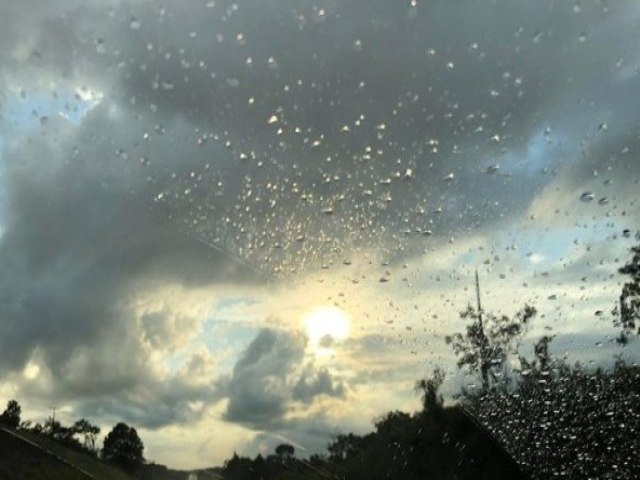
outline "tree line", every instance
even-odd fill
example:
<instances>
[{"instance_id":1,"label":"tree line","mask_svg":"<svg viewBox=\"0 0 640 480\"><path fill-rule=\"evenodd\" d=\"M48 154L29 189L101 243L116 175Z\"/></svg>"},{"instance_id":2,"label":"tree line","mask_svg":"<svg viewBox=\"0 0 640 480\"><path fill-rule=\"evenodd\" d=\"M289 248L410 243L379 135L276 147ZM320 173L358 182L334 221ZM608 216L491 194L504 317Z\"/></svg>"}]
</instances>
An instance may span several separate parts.
<instances>
[{"instance_id":1,"label":"tree line","mask_svg":"<svg viewBox=\"0 0 640 480\"><path fill-rule=\"evenodd\" d=\"M129 426L122 422L116 424L104 439L102 448L98 448L96 442L101 429L85 418L80 419L69 425L64 425L53 416L48 417L43 424L26 421L21 421L22 408L16 400L9 400L5 409L0 416L0 425L16 430L44 436L66 447L89 455L119 467L129 472L133 472L146 462L143 455L144 445L135 428Z\"/></svg>"}]
</instances>

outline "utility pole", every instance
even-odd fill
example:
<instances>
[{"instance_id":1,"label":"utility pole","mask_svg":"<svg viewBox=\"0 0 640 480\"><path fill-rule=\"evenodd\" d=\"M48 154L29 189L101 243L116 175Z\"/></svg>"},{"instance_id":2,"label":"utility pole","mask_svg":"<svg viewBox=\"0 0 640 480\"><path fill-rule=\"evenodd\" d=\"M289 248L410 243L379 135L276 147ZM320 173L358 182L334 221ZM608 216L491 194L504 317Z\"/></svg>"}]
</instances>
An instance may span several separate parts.
<instances>
[{"instance_id":1,"label":"utility pole","mask_svg":"<svg viewBox=\"0 0 640 480\"><path fill-rule=\"evenodd\" d=\"M475 273L476 299L477 299L477 314L479 330L480 350L480 367L483 385L483 391L487 392L489 385L489 370L490 366L489 343L487 336L485 335L483 321L483 315L481 303L480 289L478 272L476 268Z\"/></svg>"},{"instance_id":2,"label":"utility pole","mask_svg":"<svg viewBox=\"0 0 640 480\"><path fill-rule=\"evenodd\" d=\"M479 324L481 329L483 329L482 309L481 304L480 290L479 281L478 271L476 268L475 273L475 283L476 289L477 305L477 309Z\"/></svg>"}]
</instances>

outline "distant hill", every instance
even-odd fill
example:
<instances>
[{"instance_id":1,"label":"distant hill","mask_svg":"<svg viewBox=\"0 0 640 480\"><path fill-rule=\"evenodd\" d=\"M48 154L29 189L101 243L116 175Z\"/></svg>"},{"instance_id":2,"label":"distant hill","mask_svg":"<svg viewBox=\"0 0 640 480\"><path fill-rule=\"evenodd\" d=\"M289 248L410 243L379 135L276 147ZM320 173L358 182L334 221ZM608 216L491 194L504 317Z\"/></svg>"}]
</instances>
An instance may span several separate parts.
<instances>
[{"instance_id":1,"label":"distant hill","mask_svg":"<svg viewBox=\"0 0 640 480\"><path fill-rule=\"evenodd\" d=\"M0 426L0 480L87 480L91 479L102 480L134 480L131 476L88 455L65 448L45 436L23 431L18 432Z\"/></svg>"},{"instance_id":2,"label":"distant hill","mask_svg":"<svg viewBox=\"0 0 640 480\"><path fill-rule=\"evenodd\" d=\"M219 480L223 478L216 468L188 471L172 470L162 465L154 464L143 465L134 477L89 455L68 448L43 435L25 431L17 431L4 427L0 427L0 480L156 480Z\"/></svg>"}]
</instances>

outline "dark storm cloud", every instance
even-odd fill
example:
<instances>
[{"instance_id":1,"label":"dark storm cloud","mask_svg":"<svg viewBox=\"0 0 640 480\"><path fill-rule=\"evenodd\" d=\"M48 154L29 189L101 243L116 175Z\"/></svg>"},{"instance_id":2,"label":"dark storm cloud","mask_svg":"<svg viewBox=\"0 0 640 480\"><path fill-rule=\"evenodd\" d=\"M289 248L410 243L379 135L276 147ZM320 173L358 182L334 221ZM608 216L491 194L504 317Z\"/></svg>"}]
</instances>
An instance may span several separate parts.
<instances>
[{"instance_id":1,"label":"dark storm cloud","mask_svg":"<svg viewBox=\"0 0 640 480\"><path fill-rule=\"evenodd\" d=\"M283 428L291 422L285 418L293 400L309 404L320 395L339 397L345 396L345 386L333 377L327 369L316 369L311 365L302 366L306 344L306 339L298 333L285 331L262 329L252 341L235 364L231 378L227 381L222 390L229 399L225 416L227 421L243 424L256 429Z\"/></svg>"},{"instance_id":2,"label":"dark storm cloud","mask_svg":"<svg viewBox=\"0 0 640 480\"><path fill-rule=\"evenodd\" d=\"M156 179L149 179L137 156L126 160L116 153L116 146L133 145L136 136L110 117L107 107L101 105L89 113L77 131L62 120L53 119L35 135L16 133L14 137L5 139L6 221L0 246L0 286L2 309L0 327L0 345L3 372L21 369L29 358L36 353L55 380L47 396L65 401L85 399L89 405L115 395L121 404L119 410L138 409L133 418L143 425L156 425L180 419L178 414L184 402L211 399L206 388L187 388L187 383L176 386L176 393L166 392L164 382L157 380L144 341L149 342L154 350L169 348L179 331L189 331L200 320L189 316L165 317L157 312L144 314L138 326L138 312L130 305L135 292L175 283L191 288L226 281L251 281L251 270L227 255L184 234L175 224L181 219L181 211L174 209L171 221L153 210L156 181L162 181L162 168L156 168ZM150 154L158 167L183 153L182 166L188 168L199 162L198 153L171 147L174 131L165 139L157 139ZM111 409L105 404L103 414Z\"/></svg>"},{"instance_id":3,"label":"dark storm cloud","mask_svg":"<svg viewBox=\"0 0 640 480\"><path fill-rule=\"evenodd\" d=\"M101 2L1 2L0 9L3 163L4 221L0 250L0 348L4 371L20 369L37 350L62 386L56 394L94 396L142 389L162 393L159 383L144 384L151 365L139 346L145 340L160 347L167 330L157 317L144 317L143 332L130 328L138 320L124 300L137 282L194 286L232 280L252 281L261 277L246 266L287 271L343 258L361 247L376 246L385 254L412 253L412 237L424 249L426 230L441 238L479 227L490 233L512 217L520 217L543 188L557 181L559 188L578 188L597 171L608 171L621 193L637 188L638 73L637 38L638 9L635 2L596 2L582 6L568 2L510 1L481 2L423 1L414 10L405 2L370 1L304 3L281 0L246 4L218 1L212 9L203 0L162 5L158 2L116 2L110 9ZM291 395L288 374L299 364L304 347L285 335L265 331L256 340L236 365L229 389L229 420L261 426L282 418ZM53 118L34 130L4 111L7 104L40 109L43 96L72 96L83 85L105 97L75 126ZM299 388L298 398L339 388L319 375ZM174 407L184 400L169 395L158 416L175 420ZM209 398L210 393L183 388L189 400ZM130 394L130 408L142 408L141 397ZM483 174L487 167L498 164L497 173Z\"/></svg>"},{"instance_id":4,"label":"dark storm cloud","mask_svg":"<svg viewBox=\"0 0 640 480\"><path fill-rule=\"evenodd\" d=\"M228 225L228 229L243 236L244 254L283 269L304 267L305 262L331 259L334 251L373 245L390 254L411 244L410 237L428 230L442 236L475 228L489 229L506 217L519 216L544 186L554 181L553 172L567 168L572 177L591 173L592 162L576 162L584 152L600 151L592 160L597 167L632 134L626 126L637 123L636 77L624 80L618 65L621 57L634 64L634 5L601 3L577 8L570 4L529 2L458 3L433 2L413 10L406 5L381 2L326 3L313 7L285 1L277 4L236 5L220 1L213 9L194 3L195 16L150 4L135 14L144 20L139 29L128 32L111 47L126 61L117 78L119 86L141 106L155 105L163 115L184 115L210 137L218 134L238 162L231 178L248 177L240 198L251 207ZM590 134L613 113L619 123L615 142ZM630 157L617 164L616 174L625 178L628 167L638 172ZM490 165L501 164L497 175L481 175ZM129 11L116 13L115 21L126 25ZM198 231L206 238L212 238L206 223ZM273 114L279 120L271 126L267 121ZM406 180L407 169L413 170L413 180ZM275 245L286 248L269 251Z\"/></svg>"},{"instance_id":5,"label":"dark storm cloud","mask_svg":"<svg viewBox=\"0 0 640 480\"><path fill-rule=\"evenodd\" d=\"M318 396L325 395L333 397L343 397L346 395L345 386L340 382L335 381L329 371L325 368L319 370L315 373L312 368L307 368L293 388L292 395L292 399L306 403L310 403Z\"/></svg>"},{"instance_id":6,"label":"dark storm cloud","mask_svg":"<svg viewBox=\"0 0 640 480\"><path fill-rule=\"evenodd\" d=\"M444 236L479 228L487 229L511 216L519 216L544 186L555 180L550 173L574 166L583 149L595 150L602 138L584 138L614 110L616 120L636 124L636 76L625 77L620 66L636 63L633 38L638 15L633 3L599 3L582 6L552 2L431 2L417 7L381 1L307 4L286 0L276 3L236 4L232 2L188 2L188 6L130 2L117 3L100 22L96 6L69 8L76 16L53 14L32 45L46 63L75 31L75 49L63 50L73 57L76 76L95 78L112 99L162 123L177 116L189 122L208 155L214 145L227 145L232 164L211 166L224 186L217 202L216 217L185 228L207 242L220 243L270 270L298 269L332 259L337 252L373 245L391 256L423 242L422 231ZM203 207L202 183L192 194L190 206L181 198L165 196L161 202L168 208ZM621 137L610 148L618 148L630 131L620 124ZM501 167L496 175L479 174L497 163ZM227 217L224 236L220 234L219 217ZM605 163L606 153L593 156L597 164ZM629 158L617 170L636 167ZM279 120L271 126L267 121L273 114ZM581 166L571 176L588 172ZM406 181L407 168L414 174Z\"/></svg>"}]
</instances>

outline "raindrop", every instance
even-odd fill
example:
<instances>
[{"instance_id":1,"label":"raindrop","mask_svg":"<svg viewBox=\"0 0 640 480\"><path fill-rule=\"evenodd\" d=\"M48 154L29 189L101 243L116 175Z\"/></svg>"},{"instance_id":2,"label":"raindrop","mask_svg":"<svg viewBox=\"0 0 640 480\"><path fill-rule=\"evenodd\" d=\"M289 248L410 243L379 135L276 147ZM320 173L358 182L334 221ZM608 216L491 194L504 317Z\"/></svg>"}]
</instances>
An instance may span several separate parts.
<instances>
[{"instance_id":1,"label":"raindrop","mask_svg":"<svg viewBox=\"0 0 640 480\"><path fill-rule=\"evenodd\" d=\"M580 200L584 202L591 202L594 198L594 194L590 192L585 192L580 196Z\"/></svg>"},{"instance_id":2,"label":"raindrop","mask_svg":"<svg viewBox=\"0 0 640 480\"><path fill-rule=\"evenodd\" d=\"M140 29L141 25L141 23L137 18L132 16L130 19L130 21L129 25L131 29L136 30Z\"/></svg>"},{"instance_id":3,"label":"raindrop","mask_svg":"<svg viewBox=\"0 0 640 480\"><path fill-rule=\"evenodd\" d=\"M107 52L106 48L104 44L104 40L102 39L97 39L96 42L96 52L99 54L103 54Z\"/></svg>"}]
</instances>

